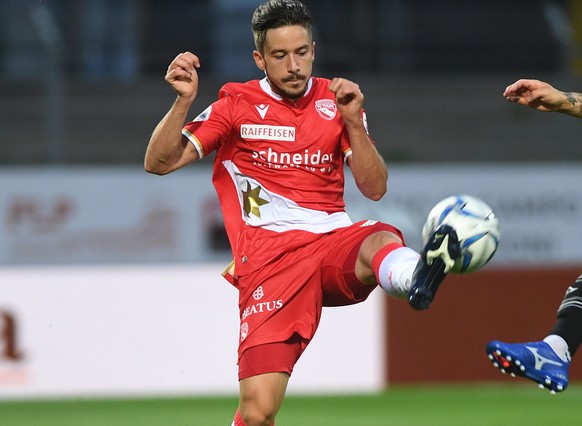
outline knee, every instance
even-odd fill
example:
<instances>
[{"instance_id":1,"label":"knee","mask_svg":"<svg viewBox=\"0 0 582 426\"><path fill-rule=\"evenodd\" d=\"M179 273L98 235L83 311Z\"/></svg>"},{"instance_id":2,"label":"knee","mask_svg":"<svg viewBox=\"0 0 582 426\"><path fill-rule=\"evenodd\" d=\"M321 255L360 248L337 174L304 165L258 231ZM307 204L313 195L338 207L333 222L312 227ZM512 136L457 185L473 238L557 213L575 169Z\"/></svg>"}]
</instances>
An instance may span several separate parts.
<instances>
[{"instance_id":1,"label":"knee","mask_svg":"<svg viewBox=\"0 0 582 426\"><path fill-rule=\"evenodd\" d=\"M355 270L357 278L364 283L369 284L377 284L377 278L375 274L373 262L374 257L383 249L389 245L395 243L400 245L404 244L398 235L388 231L381 231L372 234L365 238L360 247L356 261Z\"/></svg>"},{"instance_id":2,"label":"knee","mask_svg":"<svg viewBox=\"0 0 582 426\"><path fill-rule=\"evenodd\" d=\"M382 231L370 235L363 241L358 254L358 259L362 264L371 268L372 264L372 260L377 253L385 247L393 243L402 245L403 241L396 234L386 231Z\"/></svg>"},{"instance_id":3,"label":"knee","mask_svg":"<svg viewBox=\"0 0 582 426\"><path fill-rule=\"evenodd\" d=\"M240 381L240 390L239 413L241 417L247 426L270 426L274 424L274 420L283 400L289 376L287 373L265 373L245 378Z\"/></svg>"},{"instance_id":4,"label":"knee","mask_svg":"<svg viewBox=\"0 0 582 426\"><path fill-rule=\"evenodd\" d=\"M367 251L371 253L374 253L378 251L382 248L392 243L404 244L402 240L398 235L388 231L380 231L370 235L364 240L362 244L361 251Z\"/></svg>"},{"instance_id":5,"label":"knee","mask_svg":"<svg viewBox=\"0 0 582 426\"><path fill-rule=\"evenodd\" d=\"M256 406L241 406L240 410L240 414L246 426L270 426L274 424L275 414L274 410L268 410L262 409Z\"/></svg>"}]
</instances>

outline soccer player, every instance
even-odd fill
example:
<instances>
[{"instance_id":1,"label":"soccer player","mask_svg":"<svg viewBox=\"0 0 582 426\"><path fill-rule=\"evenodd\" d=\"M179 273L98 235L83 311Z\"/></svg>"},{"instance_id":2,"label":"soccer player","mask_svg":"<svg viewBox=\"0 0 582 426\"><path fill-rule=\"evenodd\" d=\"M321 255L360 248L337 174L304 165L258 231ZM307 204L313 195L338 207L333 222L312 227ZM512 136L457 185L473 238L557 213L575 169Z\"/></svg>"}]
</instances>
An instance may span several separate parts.
<instances>
[{"instance_id":1,"label":"soccer player","mask_svg":"<svg viewBox=\"0 0 582 426\"><path fill-rule=\"evenodd\" d=\"M187 123L187 117L198 92L200 59L191 52L180 53L169 65L165 79L177 94L175 102L153 131L145 156L144 167L150 173L165 175L215 152L212 182L218 195L234 260L224 275L238 290L240 322L238 357L240 401L232 425L272 425L284 398L287 384L295 364L316 332L323 306L348 305L364 301L378 284L391 296L406 298L414 309L427 309L440 285L461 251L455 231L447 225L437 228L419 254L406 246L401 232L391 225L369 220L353 223L344 210L344 163L349 166L358 188L368 199L379 200L387 190L387 168L368 132L363 105L364 96L356 83L343 78L326 79L311 76L316 47L312 37L312 16L303 3L295 0L272 0L258 6L251 19L256 49L253 53L254 61L265 77L243 83L228 82L220 89L217 100Z\"/></svg>"},{"instance_id":2,"label":"soccer player","mask_svg":"<svg viewBox=\"0 0 582 426\"><path fill-rule=\"evenodd\" d=\"M542 341L510 344L494 340L486 344L486 350L495 367L514 376L521 376L532 380L553 393L565 390L568 384L568 371L571 360L582 342L582 274L567 289L564 297L557 311L557 318L550 332ZM582 94L557 90L548 83L537 80L521 79L508 86L503 94L508 101L531 107L539 111L550 112L558 112L582 118Z\"/></svg>"}]
</instances>

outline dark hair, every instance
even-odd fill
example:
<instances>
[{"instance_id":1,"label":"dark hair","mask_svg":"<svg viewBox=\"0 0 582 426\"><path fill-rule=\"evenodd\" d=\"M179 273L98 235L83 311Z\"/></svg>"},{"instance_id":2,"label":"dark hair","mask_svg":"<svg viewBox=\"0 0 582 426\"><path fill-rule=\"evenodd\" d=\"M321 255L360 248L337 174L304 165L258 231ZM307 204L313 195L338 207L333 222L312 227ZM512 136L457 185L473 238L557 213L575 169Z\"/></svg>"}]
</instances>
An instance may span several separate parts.
<instances>
[{"instance_id":1,"label":"dark hair","mask_svg":"<svg viewBox=\"0 0 582 426\"><path fill-rule=\"evenodd\" d=\"M267 31L285 26L300 25L309 31L310 38L312 34L312 15L304 4L296 0L270 0L258 6L254 13L251 21L255 44L257 51L263 53L265 45Z\"/></svg>"}]
</instances>

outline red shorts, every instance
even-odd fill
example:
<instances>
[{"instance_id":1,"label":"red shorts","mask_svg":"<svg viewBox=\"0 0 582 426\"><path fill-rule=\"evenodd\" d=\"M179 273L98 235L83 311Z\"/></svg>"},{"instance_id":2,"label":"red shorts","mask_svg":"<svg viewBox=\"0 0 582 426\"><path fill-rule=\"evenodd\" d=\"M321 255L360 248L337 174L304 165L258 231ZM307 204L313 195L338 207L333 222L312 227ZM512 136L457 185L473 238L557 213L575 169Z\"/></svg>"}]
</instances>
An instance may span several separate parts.
<instances>
[{"instance_id":1,"label":"red shorts","mask_svg":"<svg viewBox=\"0 0 582 426\"><path fill-rule=\"evenodd\" d=\"M275 342L251 347L245 350L239 360L239 380L249 377L267 373L279 372L291 374L295 365L307 344L299 335L296 334L284 342Z\"/></svg>"},{"instance_id":2,"label":"red shorts","mask_svg":"<svg viewBox=\"0 0 582 426\"><path fill-rule=\"evenodd\" d=\"M239 375L249 376L273 371L273 366L265 365L256 373L248 374L249 369L255 371L243 358L243 354L250 348L257 347L251 353L251 359L273 359L267 344L286 341L296 334L302 337L299 352L295 358L297 346L288 350L286 371L290 374L293 366L315 333L319 323L323 306L340 306L363 302L375 288L375 285L367 285L358 280L355 273L355 266L360 246L369 235L382 231L388 231L403 239L399 230L389 225L378 222L360 222L348 227L339 229L330 233L320 235L316 240L292 250L284 252L275 260L258 269L237 278L236 284L239 290L240 330L239 351ZM276 371L281 371L280 365Z\"/></svg>"}]
</instances>

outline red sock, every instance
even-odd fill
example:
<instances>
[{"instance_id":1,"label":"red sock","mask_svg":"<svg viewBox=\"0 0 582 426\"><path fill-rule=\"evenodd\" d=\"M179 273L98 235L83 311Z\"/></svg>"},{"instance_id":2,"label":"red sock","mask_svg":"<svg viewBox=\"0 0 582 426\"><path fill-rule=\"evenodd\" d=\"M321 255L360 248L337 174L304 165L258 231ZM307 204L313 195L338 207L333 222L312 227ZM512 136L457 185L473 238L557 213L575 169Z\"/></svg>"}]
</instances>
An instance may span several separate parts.
<instances>
[{"instance_id":1,"label":"red sock","mask_svg":"<svg viewBox=\"0 0 582 426\"><path fill-rule=\"evenodd\" d=\"M389 253L403 246L402 244L398 243L390 243L379 250L374 256L372 260L372 268L376 277L377 281L380 282L379 271L380 266L382 262L386 257Z\"/></svg>"}]
</instances>

